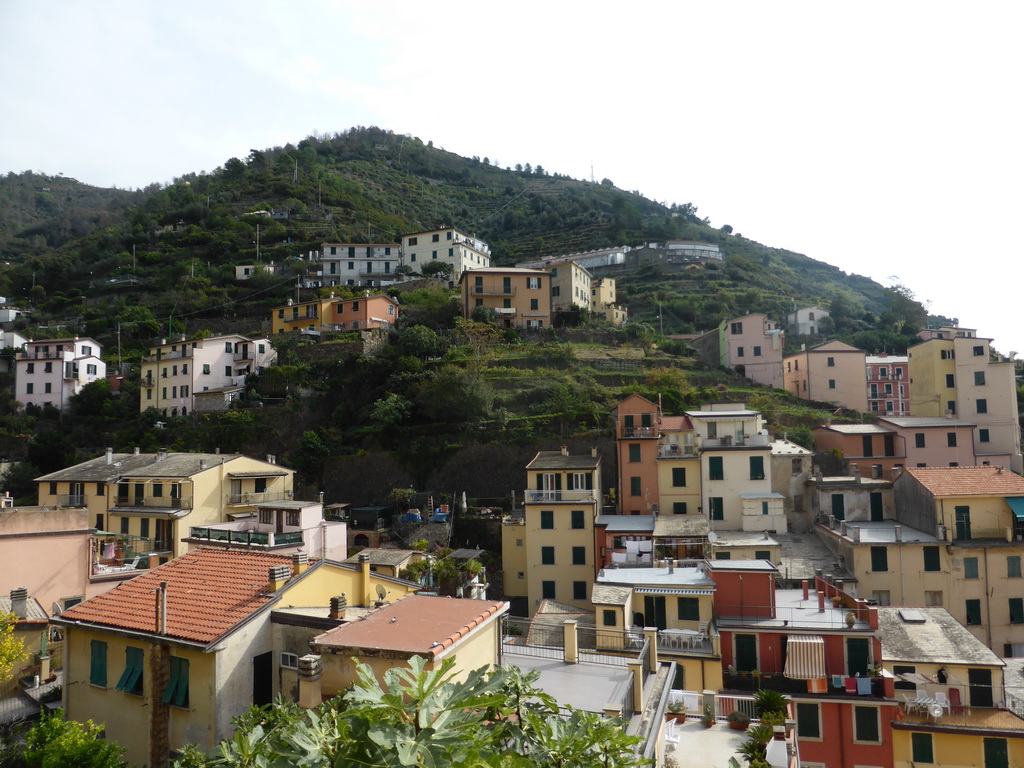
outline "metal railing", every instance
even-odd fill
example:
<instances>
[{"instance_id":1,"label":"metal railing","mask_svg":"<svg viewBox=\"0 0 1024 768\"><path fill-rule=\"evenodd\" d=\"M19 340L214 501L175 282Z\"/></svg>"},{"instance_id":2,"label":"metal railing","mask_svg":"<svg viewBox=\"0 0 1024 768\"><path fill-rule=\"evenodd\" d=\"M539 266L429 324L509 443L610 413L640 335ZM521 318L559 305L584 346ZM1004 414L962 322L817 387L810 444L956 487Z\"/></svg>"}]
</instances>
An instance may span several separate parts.
<instances>
[{"instance_id":1,"label":"metal railing","mask_svg":"<svg viewBox=\"0 0 1024 768\"><path fill-rule=\"evenodd\" d=\"M235 493L229 494L227 503L233 505L246 505L288 500L293 500L293 491L267 491L256 493Z\"/></svg>"},{"instance_id":2,"label":"metal railing","mask_svg":"<svg viewBox=\"0 0 1024 768\"><path fill-rule=\"evenodd\" d=\"M474 286L472 290L472 295L485 295L508 296L513 296L517 294L516 287L503 288L499 289L495 287Z\"/></svg>"},{"instance_id":3,"label":"metal railing","mask_svg":"<svg viewBox=\"0 0 1024 768\"><path fill-rule=\"evenodd\" d=\"M596 501L595 491L591 490L534 490L528 489L524 491L524 497L527 503L585 502L592 503Z\"/></svg>"},{"instance_id":4,"label":"metal railing","mask_svg":"<svg viewBox=\"0 0 1024 768\"><path fill-rule=\"evenodd\" d=\"M222 542L247 546L270 547L303 544L302 531L278 532L245 531L211 527L191 527L189 537L191 539L215 542Z\"/></svg>"},{"instance_id":5,"label":"metal railing","mask_svg":"<svg viewBox=\"0 0 1024 768\"><path fill-rule=\"evenodd\" d=\"M656 427L651 426L649 427L642 426L640 427L622 427L622 437L626 439L649 438L658 438L660 435L660 430Z\"/></svg>"},{"instance_id":6,"label":"metal railing","mask_svg":"<svg viewBox=\"0 0 1024 768\"><path fill-rule=\"evenodd\" d=\"M139 507L173 509L191 509L193 501L191 496L178 497L164 496L159 497L149 496L142 497L134 496L126 496L118 495L115 500L115 507L122 507L126 506L135 507Z\"/></svg>"},{"instance_id":7,"label":"metal railing","mask_svg":"<svg viewBox=\"0 0 1024 768\"><path fill-rule=\"evenodd\" d=\"M84 494L69 494L65 495L57 495L57 502L58 506L75 507L82 507L86 506L86 503Z\"/></svg>"},{"instance_id":8,"label":"metal railing","mask_svg":"<svg viewBox=\"0 0 1024 768\"><path fill-rule=\"evenodd\" d=\"M690 458L698 456L696 446L690 445L667 444L659 446L658 458L666 459L690 457Z\"/></svg>"}]
</instances>

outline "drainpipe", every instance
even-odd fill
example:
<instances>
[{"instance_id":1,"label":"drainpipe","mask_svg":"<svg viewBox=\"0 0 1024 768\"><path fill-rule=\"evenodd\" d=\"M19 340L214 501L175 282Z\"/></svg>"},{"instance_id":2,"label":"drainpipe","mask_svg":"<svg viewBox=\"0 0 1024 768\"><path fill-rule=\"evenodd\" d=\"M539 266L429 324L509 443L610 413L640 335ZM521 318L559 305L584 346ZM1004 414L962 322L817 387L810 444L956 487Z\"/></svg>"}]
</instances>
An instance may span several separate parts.
<instances>
[{"instance_id":1,"label":"drainpipe","mask_svg":"<svg viewBox=\"0 0 1024 768\"><path fill-rule=\"evenodd\" d=\"M991 615L990 602L989 575L988 547L983 549L984 555L985 583L985 602L986 624L986 643L991 649L992 645Z\"/></svg>"}]
</instances>

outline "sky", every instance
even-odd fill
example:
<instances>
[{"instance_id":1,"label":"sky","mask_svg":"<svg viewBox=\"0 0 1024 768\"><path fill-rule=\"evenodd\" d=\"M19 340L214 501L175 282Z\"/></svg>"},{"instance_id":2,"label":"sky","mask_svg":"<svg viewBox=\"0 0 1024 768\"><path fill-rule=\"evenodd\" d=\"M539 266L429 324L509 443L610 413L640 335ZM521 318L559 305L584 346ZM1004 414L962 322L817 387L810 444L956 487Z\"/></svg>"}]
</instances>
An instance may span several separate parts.
<instances>
[{"instance_id":1,"label":"sky","mask_svg":"<svg viewBox=\"0 0 1024 768\"><path fill-rule=\"evenodd\" d=\"M212 171L230 158L363 124L412 135L461 155L487 157L503 166L528 163L577 178L605 179L664 203L694 203L700 215L764 244L792 250L886 284L903 283L935 313L957 318L1006 353L1024 349L1024 327L1016 313L1024 265L1018 240L991 235L1021 214L1024 172L1022 4L1005 2L669 2L414 2L211 0L18 3L0 0L0 171L61 173L92 185L137 188L192 172Z\"/></svg>"}]
</instances>

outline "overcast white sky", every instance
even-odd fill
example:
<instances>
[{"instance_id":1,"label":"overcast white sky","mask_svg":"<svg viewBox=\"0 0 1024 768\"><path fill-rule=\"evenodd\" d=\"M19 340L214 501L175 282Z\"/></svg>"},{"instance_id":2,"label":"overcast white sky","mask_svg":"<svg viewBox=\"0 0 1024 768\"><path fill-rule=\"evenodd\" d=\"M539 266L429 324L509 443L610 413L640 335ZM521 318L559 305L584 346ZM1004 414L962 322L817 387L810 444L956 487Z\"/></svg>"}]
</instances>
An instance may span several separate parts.
<instances>
[{"instance_id":1,"label":"overcast white sky","mask_svg":"<svg viewBox=\"0 0 1024 768\"><path fill-rule=\"evenodd\" d=\"M0 171L61 173L98 186L139 187L222 165L229 157L359 125L375 125L420 137L461 155L487 156L503 165L529 163L580 178L606 178L661 202L693 202L703 216L767 245L787 248L889 284L893 275L939 312L994 338L997 349L1024 351L1024 331L1017 314L1022 259L1015 224L1022 208L1022 26L1024 7L1016 3L632 2L272 2L258 0L51 2L0 1L0 65L4 83L0 132Z\"/></svg>"}]
</instances>

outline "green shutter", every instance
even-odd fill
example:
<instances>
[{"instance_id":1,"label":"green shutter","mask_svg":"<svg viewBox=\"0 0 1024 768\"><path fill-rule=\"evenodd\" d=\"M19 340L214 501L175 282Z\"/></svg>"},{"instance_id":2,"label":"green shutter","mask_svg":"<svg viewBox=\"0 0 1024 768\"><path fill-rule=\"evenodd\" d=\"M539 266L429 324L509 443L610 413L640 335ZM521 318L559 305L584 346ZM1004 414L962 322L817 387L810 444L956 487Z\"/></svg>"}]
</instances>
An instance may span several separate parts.
<instances>
[{"instance_id":1,"label":"green shutter","mask_svg":"<svg viewBox=\"0 0 1024 768\"><path fill-rule=\"evenodd\" d=\"M1019 624L1024 623L1024 598L1009 598L1009 604L1010 624Z\"/></svg>"},{"instance_id":2,"label":"green shutter","mask_svg":"<svg viewBox=\"0 0 1024 768\"><path fill-rule=\"evenodd\" d=\"M103 641L91 640L91 649L90 684L99 686L106 687L107 683L107 643Z\"/></svg>"},{"instance_id":3,"label":"green shutter","mask_svg":"<svg viewBox=\"0 0 1024 768\"><path fill-rule=\"evenodd\" d=\"M880 741L879 724L879 712L877 707L869 707L855 706L855 741L876 742Z\"/></svg>"},{"instance_id":4,"label":"green shutter","mask_svg":"<svg viewBox=\"0 0 1024 768\"><path fill-rule=\"evenodd\" d=\"M142 680L144 657L142 649L128 646L125 650L126 658L125 669L117 684L116 689L135 694L141 695L143 687Z\"/></svg>"},{"instance_id":5,"label":"green shutter","mask_svg":"<svg viewBox=\"0 0 1024 768\"><path fill-rule=\"evenodd\" d=\"M714 480L719 480L724 479L723 457L712 456L708 458L709 475L709 479Z\"/></svg>"},{"instance_id":6,"label":"green shutter","mask_svg":"<svg viewBox=\"0 0 1024 768\"><path fill-rule=\"evenodd\" d=\"M935 546L927 546L923 548L924 564L924 570L928 572L933 572L940 571L940 554L939 547Z\"/></svg>"},{"instance_id":7,"label":"green shutter","mask_svg":"<svg viewBox=\"0 0 1024 768\"><path fill-rule=\"evenodd\" d=\"M749 456L750 480L761 480L765 479L764 466L764 459L760 456Z\"/></svg>"},{"instance_id":8,"label":"green shutter","mask_svg":"<svg viewBox=\"0 0 1024 768\"><path fill-rule=\"evenodd\" d=\"M934 761L932 742L932 735L928 733L912 733L912 760L916 763L933 763Z\"/></svg>"},{"instance_id":9,"label":"green shutter","mask_svg":"<svg viewBox=\"0 0 1024 768\"><path fill-rule=\"evenodd\" d=\"M166 704L172 704L179 707L186 707L188 703L189 683L189 660L181 657L170 657L170 679L162 697L162 702Z\"/></svg>"},{"instance_id":10,"label":"green shutter","mask_svg":"<svg viewBox=\"0 0 1024 768\"><path fill-rule=\"evenodd\" d=\"M815 739L820 738L819 707L818 703L796 703L797 727L798 738L811 738Z\"/></svg>"}]
</instances>

